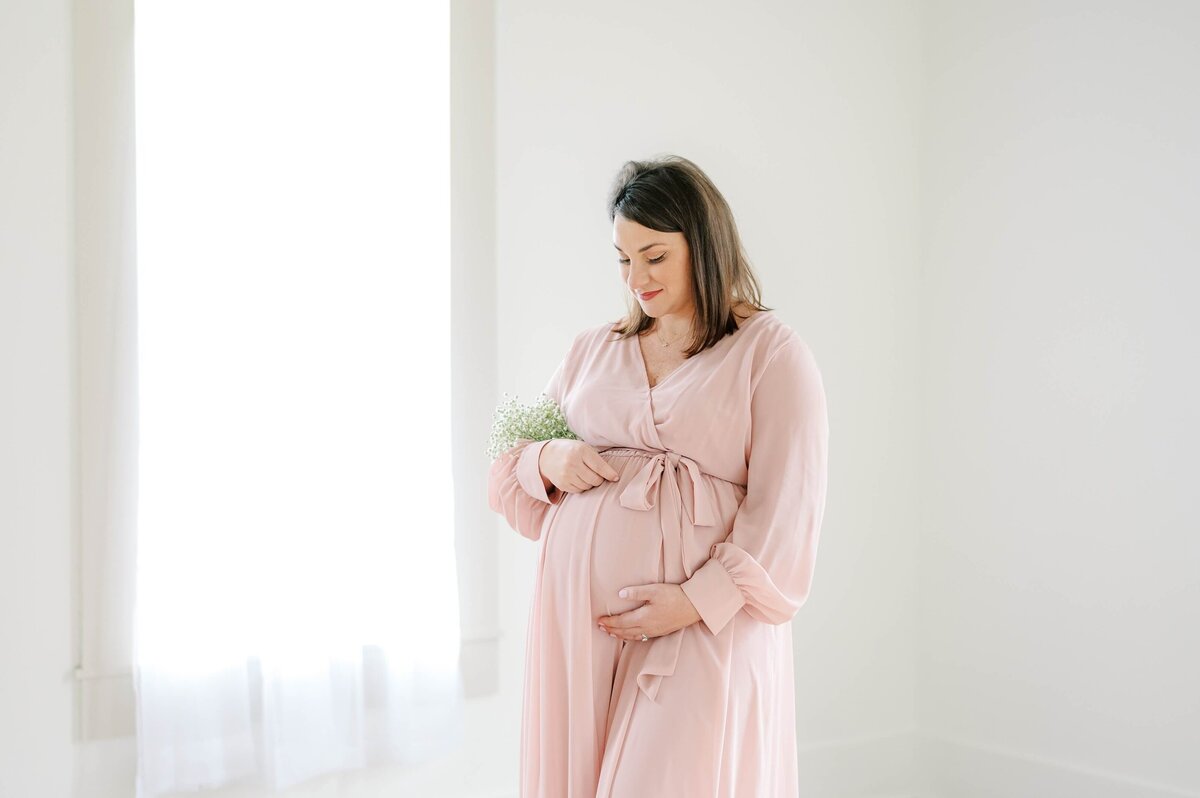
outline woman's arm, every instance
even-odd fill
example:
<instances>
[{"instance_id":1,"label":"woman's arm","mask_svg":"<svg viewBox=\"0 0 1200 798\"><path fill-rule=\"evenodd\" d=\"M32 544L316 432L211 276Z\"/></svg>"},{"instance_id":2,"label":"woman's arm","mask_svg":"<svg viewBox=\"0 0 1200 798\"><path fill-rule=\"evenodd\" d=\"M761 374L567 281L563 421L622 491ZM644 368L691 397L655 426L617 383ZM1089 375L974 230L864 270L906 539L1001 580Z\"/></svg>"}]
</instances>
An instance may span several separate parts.
<instances>
[{"instance_id":1,"label":"woman's arm","mask_svg":"<svg viewBox=\"0 0 1200 798\"><path fill-rule=\"evenodd\" d=\"M540 452L549 441L533 441L521 440L493 461L489 469L488 482L489 507L495 512L503 514L511 528L530 540L538 540L545 515L550 506L559 504L566 495L542 475L539 465ZM552 374L542 393L549 397L561 408L565 375L579 339L577 335L571 346Z\"/></svg>"},{"instance_id":2,"label":"woman's arm","mask_svg":"<svg viewBox=\"0 0 1200 798\"><path fill-rule=\"evenodd\" d=\"M538 460L542 449L548 441L522 441L499 456L490 466L488 482L489 506L495 512L503 514L511 527L523 536L532 540L538 540L545 515L550 506L560 503L564 494L556 489L548 493L538 466Z\"/></svg>"},{"instance_id":3,"label":"woman's arm","mask_svg":"<svg viewBox=\"0 0 1200 798\"><path fill-rule=\"evenodd\" d=\"M748 463L747 490L726 540L712 545L709 559L681 586L708 628L715 636L741 608L760 621L779 625L792 619L810 593L826 496L828 437L827 407L822 378L809 347L799 338L782 345L772 356L753 390L751 408L751 450Z\"/></svg>"}]
</instances>

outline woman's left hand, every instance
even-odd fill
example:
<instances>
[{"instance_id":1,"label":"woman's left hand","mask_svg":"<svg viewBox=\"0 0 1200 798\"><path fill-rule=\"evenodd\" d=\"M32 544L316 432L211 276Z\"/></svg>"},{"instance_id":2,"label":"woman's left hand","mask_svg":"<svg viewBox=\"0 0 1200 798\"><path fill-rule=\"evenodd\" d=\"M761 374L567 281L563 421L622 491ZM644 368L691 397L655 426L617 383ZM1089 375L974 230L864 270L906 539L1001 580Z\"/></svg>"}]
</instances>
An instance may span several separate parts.
<instances>
[{"instance_id":1,"label":"woman's left hand","mask_svg":"<svg viewBox=\"0 0 1200 798\"><path fill-rule=\"evenodd\" d=\"M650 638L666 635L699 621L700 617L694 606L678 584L666 583L651 584L631 586L622 589L620 597L632 600L642 600L646 603L636 608L619 614L602 616L598 618L600 628L616 638L640 642L643 633Z\"/></svg>"}]
</instances>

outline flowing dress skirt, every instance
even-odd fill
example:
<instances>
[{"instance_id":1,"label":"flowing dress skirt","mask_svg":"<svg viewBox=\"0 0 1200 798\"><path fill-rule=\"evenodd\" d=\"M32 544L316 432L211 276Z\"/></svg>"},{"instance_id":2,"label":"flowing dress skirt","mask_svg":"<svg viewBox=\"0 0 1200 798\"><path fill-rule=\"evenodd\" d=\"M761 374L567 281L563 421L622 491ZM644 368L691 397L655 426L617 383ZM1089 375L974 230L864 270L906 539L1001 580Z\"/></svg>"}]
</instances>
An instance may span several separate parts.
<instances>
[{"instance_id":1,"label":"flowing dress skirt","mask_svg":"<svg viewBox=\"0 0 1200 798\"><path fill-rule=\"evenodd\" d=\"M667 474L650 487L653 507L634 510L619 499L640 490L655 452L632 448L610 448L600 453L621 476L582 493L568 493L544 515L539 540L539 555L527 637L521 746L521 798L767 798L797 795L791 624L767 624L740 611L716 636L700 621L681 630L674 672L659 679L643 673L654 646L669 646L667 636L645 642L614 639L598 627L597 617L633 610L644 602L618 597L621 587L665 582L664 530L689 504L694 488L683 479L683 490L666 490ZM746 488L703 474L716 523L688 530L696 538L683 553L700 565L712 544L725 540Z\"/></svg>"}]
</instances>

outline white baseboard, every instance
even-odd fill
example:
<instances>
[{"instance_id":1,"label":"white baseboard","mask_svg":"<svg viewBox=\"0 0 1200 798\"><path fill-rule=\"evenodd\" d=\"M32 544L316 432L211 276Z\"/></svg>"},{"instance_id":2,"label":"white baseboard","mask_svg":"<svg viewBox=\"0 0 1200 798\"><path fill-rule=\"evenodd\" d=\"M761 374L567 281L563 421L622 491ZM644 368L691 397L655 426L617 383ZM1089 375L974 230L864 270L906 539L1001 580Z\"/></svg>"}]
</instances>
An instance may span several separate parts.
<instances>
[{"instance_id":1,"label":"white baseboard","mask_svg":"<svg viewBox=\"0 0 1200 798\"><path fill-rule=\"evenodd\" d=\"M1082 767L1069 763L1042 758L1025 753L922 733L915 740L918 781L913 784L913 792L929 798L1200 798L1200 792L1155 782L1134 776Z\"/></svg>"},{"instance_id":2,"label":"white baseboard","mask_svg":"<svg viewBox=\"0 0 1200 798\"><path fill-rule=\"evenodd\" d=\"M908 730L801 746L799 752L800 798L1200 798L1200 792L1132 775L1102 771L1010 750Z\"/></svg>"}]
</instances>

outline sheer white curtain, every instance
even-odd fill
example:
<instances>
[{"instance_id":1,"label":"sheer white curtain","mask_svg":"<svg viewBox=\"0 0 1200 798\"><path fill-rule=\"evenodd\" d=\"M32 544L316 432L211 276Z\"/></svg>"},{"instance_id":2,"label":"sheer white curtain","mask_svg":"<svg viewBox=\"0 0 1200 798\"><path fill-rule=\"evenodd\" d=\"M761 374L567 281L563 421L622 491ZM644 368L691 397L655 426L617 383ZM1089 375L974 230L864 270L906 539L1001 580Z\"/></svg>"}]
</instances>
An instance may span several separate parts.
<instances>
[{"instance_id":1,"label":"sheer white curtain","mask_svg":"<svg viewBox=\"0 0 1200 798\"><path fill-rule=\"evenodd\" d=\"M449 8L443 3L138 0L135 7L137 223L138 541L134 660L140 796L250 780L278 789L324 773L381 761L418 761L447 751L462 740L458 609L451 493L449 390Z\"/></svg>"}]
</instances>

